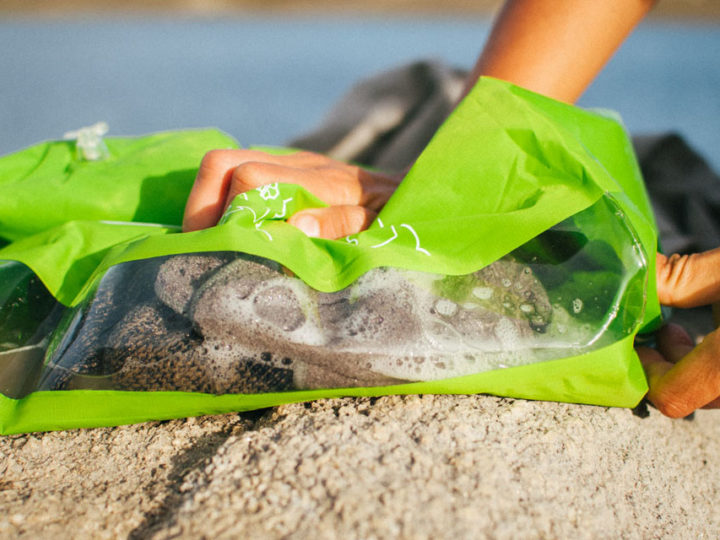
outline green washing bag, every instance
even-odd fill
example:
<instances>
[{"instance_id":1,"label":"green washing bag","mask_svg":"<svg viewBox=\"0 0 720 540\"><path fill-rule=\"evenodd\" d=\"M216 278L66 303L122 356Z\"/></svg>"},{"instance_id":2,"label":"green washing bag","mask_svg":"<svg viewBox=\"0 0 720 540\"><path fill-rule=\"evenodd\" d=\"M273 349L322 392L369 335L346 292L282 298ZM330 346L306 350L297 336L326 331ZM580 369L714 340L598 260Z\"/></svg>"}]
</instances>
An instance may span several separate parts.
<instances>
[{"instance_id":1,"label":"green washing bag","mask_svg":"<svg viewBox=\"0 0 720 540\"><path fill-rule=\"evenodd\" d=\"M251 409L325 397L420 393L485 393L522 398L629 407L636 405L648 388L632 344L636 333L654 329L661 317L653 277L657 237L649 203L630 144L620 123L609 114L580 110L494 79L483 78L449 117L367 231L339 240L311 239L284 221L297 210L326 205L299 186L279 182L238 196L215 228L180 234L183 209L202 155L211 149L236 147L234 140L214 130L163 133L137 138L108 138L105 159L87 161L73 141L48 142L0 159L0 433L103 426Z\"/></svg>"}]
</instances>

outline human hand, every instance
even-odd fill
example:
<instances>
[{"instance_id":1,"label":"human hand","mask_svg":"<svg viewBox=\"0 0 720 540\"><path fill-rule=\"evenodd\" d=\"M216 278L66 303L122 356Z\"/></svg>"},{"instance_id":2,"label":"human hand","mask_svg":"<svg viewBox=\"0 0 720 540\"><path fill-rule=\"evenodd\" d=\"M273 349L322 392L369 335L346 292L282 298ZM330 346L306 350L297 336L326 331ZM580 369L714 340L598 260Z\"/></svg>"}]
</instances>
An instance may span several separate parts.
<instances>
[{"instance_id":1,"label":"human hand","mask_svg":"<svg viewBox=\"0 0 720 540\"><path fill-rule=\"evenodd\" d=\"M204 156L186 206L183 221L183 231L187 232L210 227L216 224L228 206L237 195L261 186L277 182L298 184L328 204L326 208L307 209L296 213L288 219L288 223L297 227L309 236L333 239L357 233L367 228L398 185L402 177L373 172L310 152L301 152L285 155L273 155L253 150L213 150Z\"/></svg>"},{"instance_id":2,"label":"human hand","mask_svg":"<svg viewBox=\"0 0 720 540\"><path fill-rule=\"evenodd\" d=\"M637 351L646 373L649 385L648 399L665 415L676 418L686 416L698 408L720 408L720 330L716 330L707 335L697 347L688 333L679 325L669 324L661 329L657 337L657 350L640 346ZM715 326L720 325L720 248L703 253L682 256L674 255L670 257L657 255L657 285L660 302L665 305L683 308L714 304Z\"/></svg>"}]
</instances>

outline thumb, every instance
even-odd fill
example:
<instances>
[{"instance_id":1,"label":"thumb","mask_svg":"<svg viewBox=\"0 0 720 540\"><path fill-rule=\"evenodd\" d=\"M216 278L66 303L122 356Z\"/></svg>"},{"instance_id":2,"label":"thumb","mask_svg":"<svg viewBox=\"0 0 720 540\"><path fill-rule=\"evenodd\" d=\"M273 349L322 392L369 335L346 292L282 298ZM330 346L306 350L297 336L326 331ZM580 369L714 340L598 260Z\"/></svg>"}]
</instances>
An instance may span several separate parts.
<instances>
[{"instance_id":1,"label":"thumb","mask_svg":"<svg viewBox=\"0 0 720 540\"><path fill-rule=\"evenodd\" d=\"M683 255L674 254L669 257L658 253L656 263L658 296L662 304L682 308L686 308L709 304L720 301L720 247L716 249L697 254Z\"/></svg>"},{"instance_id":2,"label":"thumb","mask_svg":"<svg viewBox=\"0 0 720 540\"><path fill-rule=\"evenodd\" d=\"M298 212L289 218L287 222L303 231L309 236L330 239L338 239L365 230L375 218L377 214L371 210L361 206L349 205L339 205L322 208L313 208Z\"/></svg>"}]
</instances>

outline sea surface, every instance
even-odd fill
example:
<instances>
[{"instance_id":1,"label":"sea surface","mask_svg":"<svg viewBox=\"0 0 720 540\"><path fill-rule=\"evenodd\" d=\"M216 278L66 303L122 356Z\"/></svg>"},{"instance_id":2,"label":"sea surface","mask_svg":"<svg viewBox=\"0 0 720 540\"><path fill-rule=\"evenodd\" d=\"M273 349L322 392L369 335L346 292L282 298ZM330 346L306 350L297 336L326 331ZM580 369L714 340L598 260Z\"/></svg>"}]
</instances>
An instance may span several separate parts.
<instances>
[{"instance_id":1,"label":"sea surface","mask_svg":"<svg viewBox=\"0 0 720 540\"><path fill-rule=\"evenodd\" d=\"M356 81L383 70L422 58L440 59L460 67L470 68L488 35L488 19L323 18L306 16L301 18L247 17L218 20L150 18L39 20L7 19L0 21L0 156L43 140L62 137L64 132L105 120L113 135L132 135L177 128L215 126L235 136L241 144L281 144L317 125L333 103ZM619 111L631 133L678 131L720 171L720 26L659 23L646 21L625 43L579 103L583 106L609 108Z\"/></svg>"}]
</instances>

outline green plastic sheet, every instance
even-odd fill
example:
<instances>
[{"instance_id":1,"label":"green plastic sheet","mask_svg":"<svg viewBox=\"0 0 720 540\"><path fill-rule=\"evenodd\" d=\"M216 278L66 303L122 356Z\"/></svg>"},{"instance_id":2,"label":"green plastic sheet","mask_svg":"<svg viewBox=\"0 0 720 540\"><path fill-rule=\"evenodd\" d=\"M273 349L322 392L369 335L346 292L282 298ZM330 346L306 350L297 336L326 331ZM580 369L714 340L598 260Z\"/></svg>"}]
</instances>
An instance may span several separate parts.
<instances>
[{"instance_id":1,"label":"green plastic sheet","mask_svg":"<svg viewBox=\"0 0 720 540\"><path fill-rule=\"evenodd\" d=\"M236 251L276 260L317 291L339 291L373 268L393 267L448 276L465 276L518 249L531 249L533 239L568 219L578 228L606 227L610 254L598 253L597 258L627 259L615 237L631 237L634 260L639 261L643 278L629 289L626 303L637 320L626 323L632 334L589 353L444 380L381 387L343 388L259 394L212 395L186 392L129 392L109 390L66 390L33 392L17 399L0 393L0 433L111 425L254 408L323 397L401 393L477 393L614 406L635 406L648 388L632 344L635 332L652 330L661 318L653 276L657 235L645 189L629 141L620 121L610 113L587 111L552 100L498 80L483 78L442 126L396 192L367 231L337 241L310 238L284 221L296 211L325 204L298 186L279 182L237 197L216 227L191 233L179 233L184 205L203 154L211 149L237 147L231 137L214 130L171 132L136 138L107 138L110 157L100 161L79 160L72 141L48 142L0 159L0 237L6 244L0 251L0 260L21 262L32 271L63 306L81 306L108 269L125 262L183 253ZM558 295L586 285L581 273L566 280ZM610 208L612 217L595 209Z\"/></svg>"}]
</instances>

